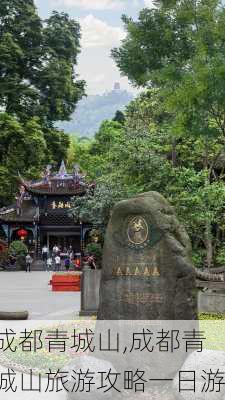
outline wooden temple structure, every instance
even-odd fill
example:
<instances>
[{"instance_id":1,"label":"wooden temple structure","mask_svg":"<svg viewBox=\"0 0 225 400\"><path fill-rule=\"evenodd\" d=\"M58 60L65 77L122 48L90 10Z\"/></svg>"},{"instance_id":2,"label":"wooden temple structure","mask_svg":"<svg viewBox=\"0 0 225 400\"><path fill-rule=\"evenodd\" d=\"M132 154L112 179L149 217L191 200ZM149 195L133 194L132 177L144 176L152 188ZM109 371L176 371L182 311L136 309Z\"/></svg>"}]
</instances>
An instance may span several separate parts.
<instances>
[{"instance_id":1,"label":"wooden temple structure","mask_svg":"<svg viewBox=\"0 0 225 400\"><path fill-rule=\"evenodd\" d=\"M73 217L70 213L71 203L71 199L76 196L83 196L89 188L94 188L94 184L88 184L85 180L84 176L79 172L79 167L75 165L72 173L67 172L64 162L62 161L59 171L53 174L51 166L49 165L44 172L41 179L37 181L27 181L20 177L20 188L14 205L0 209L0 236L9 246L12 241L22 239L32 253L37 257L41 257L41 249L45 244L51 250L55 244L63 249L72 246L74 252L82 253L86 244L92 225L81 221L75 221Z\"/></svg>"}]
</instances>

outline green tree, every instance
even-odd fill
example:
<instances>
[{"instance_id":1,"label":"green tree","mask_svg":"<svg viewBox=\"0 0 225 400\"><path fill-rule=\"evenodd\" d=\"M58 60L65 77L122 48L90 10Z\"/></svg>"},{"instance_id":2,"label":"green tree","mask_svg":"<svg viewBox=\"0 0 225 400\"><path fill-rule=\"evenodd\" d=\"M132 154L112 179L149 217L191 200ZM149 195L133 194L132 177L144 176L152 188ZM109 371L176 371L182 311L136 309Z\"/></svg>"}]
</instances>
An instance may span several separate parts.
<instances>
[{"instance_id":1,"label":"green tree","mask_svg":"<svg viewBox=\"0 0 225 400\"><path fill-rule=\"evenodd\" d=\"M115 203L129 196L129 188L121 187L117 181L117 183L111 182L106 179L98 182L96 188L88 190L86 194L81 197L77 197L73 199L71 213L76 221L80 221L92 223L94 227L98 228L100 230L104 233L108 222L110 217L111 211Z\"/></svg>"},{"instance_id":2,"label":"green tree","mask_svg":"<svg viewBox=\"0 0 225 400\"><path fill-rule=\"evenodd\" d=\"M124 125L125 121L125 116L123 112L119 110L117 110L113 119L113 121L119 122L120 124Z\"/></svg>"},{"instance_id":3,"label":"green tree","mask_svg":"<svg viewBox=\"0 0 225 400\"><path fill-rule=\"evenodd\" d=\"M23 126L19 121L7 114L0 114L0 163L8 168L9 171L16 173L18 171L32 173L31 171L35 171L38 172L43 164L46 148L46 144L41 127L35 119L28 120Z\"/></svg>"},{"instance_id":4,"label":"green tree","mask_svg":"<svg viewBox=\"0 0 225 400\"><path fill-rule=\"evenodd\" d=\"M95 141L94 141L90 150L92 154L103 155L107 155L111 148L114 143L120 139L122 128L121 124L117 121L110 121L106 120L104 121L103 121L98 131L95 136Z\"/></svg>"},{"instance_id":5,"label":"green tree","mask_svg":"<svg viewBox=\"0 0 225 400\"><path fill-rule=\"evenodd\" d=\"M26 246L23 242L19 240L14 240L10 245L9 250L9 254L15 256L26 256L26 255L28 252L28 250Z\"/></svg>"},{"instance_id":6,"label":"green tree","mask_svg":"<svg viewBox=\"0 0 225 400\"><path fill-rule=\"evenodd\" d=\"M0 48L1 52L0 69L0 105L5 108L6 112L16 114L24 117L27 115L35 115L39 95L37 90L33 85L33 78L38 68L39 70L42 50L41 49L41 21L37 14L36 9L32 0L25 1L25 0L18 1L2 0L0 6L0 19L1 23L0 34Z\"/></svg>"},{"instance_id":7,"label":"green tree","mask_svg":"<svg viewBox=\"0 0 225 400\"><path fill-rule=\"evenodd\" d=\"M3 166L0 166L0 194L1 192L0 199L0 207L1 207L9 203L12 199L12 198L14 191L14 186L12 181L12 177L11 177L9 172L7 168Z\"/></svg>"},{"instance_id":8,"label":"green tree","mask_svg":"<svg viewBox=\"0 0 225 400\"><path fill-rule=\"evenodd\" d=\"M48 162L57 164L63 160L67 160L68 149L70 144L70 139L68 135L62 131L55 128L44 128L43 130L44 138L46 142L46 146L47 148L44 155L45 155L45 164L50 163Z\"/></svg>"},{"instance_id":9,"label":"green tree","mask_svg":"<svg viewBox=\"0 0 225 400\"><path fill-rule=\"evenodd\" d=\"M225 74L224 59L225 33L224 29L225 9L221 2L215 0L188 1L183 0L171 2L159 1L156 9L146 9L141 12L136 22L127 17L123 17L128 34L120 48L113 50L113 55L121 71L129 77L138 86L152 86L157 87L162 95L162 105L165 111L171 115L171 119L167 126L168 134L174 137L175 153L178 145L186 140L193 143L195 138L200 138L199 142L202 153L199 161L198 168L203 171L205 191L212 184L212 190L223 181L223 175L217 167L218 159L224 154L225 148L225 91ZM213 228L211 214L206 212L205 219L204 241L206 245L208 266L212 266L213 258Z\"/></svg>"},{"instance_id":10,"label":"green tree","mask_svg":"<svg viewBox=\"0 0 225 400\"><path fill-rule=\"evenodd\" d=\"M58 129L54 128L54 122L58 120L68 120L75 109L77 103L84 93L84 81L77 80L77 75L75 71L77 63L77 57L80 51L80 25L64 13L53 12L51 16L46 21L42 21L39 16L33 0L2 0L0 6L0 109L0 173L3 180L1 186L5 189L1 191L0 200L1 204L11 200L16 189L18 171L28 178L37 178L45 163L59 163L62 159L66 159L70 141L68 135Z\"/></svg>"},{"instance_id":11,"label":"green tree","mask_svg":"<svg viewBox=\"0 0 225 400\"><path fill-rule=\"evenodd\" d=\"M78 23L69 18L67 14L54 12L47 21L42 22L38 15L33 0L2 0L0 7L0 49L1 53L0 68L0 105L5 108L7 113L12 113L22 120L37 116L47 125L52 125L53 121L69 119L70 114L74 111L77 102L82 96L84 92L84 82L78 80L74 72L77 62L77 56L80 50L80 28Z\"/></svg>"},{"instance_id":12,"label":"green tree","mask_svg":"<svg viewBox=\"0 0 225 400\"><path fill-rule=\"evenodd\" d=\"M224 101L225 89L224 81L225 77L224 57L225 43L225 32L223 28L225 19L225 8L219 1L213 0L189 1L184 0L177 2L159 2L159 7L155 9L145 9L141 12L137 23L127 17L123 17L128 34L121 47L113 50L113 55L121 71L125 74L137 85L151 85L159 87L163 94L163 102L166 110L173 114L173 132L179 135L187 131L196 135L215 136L224 135L225 124L224 119L225 105ZM134 52L137 46L140 57Z\"/></svg>"},{"instance_id":13,"label":"green tree","mask_svg":"<svg viewBox=\"0 0 225 400\"><path fill-rule=\"evenodd\" d=\"M96 134L94 139L90 140L83 140L83 138L73 137L70 138L70 147L68 153L70 168L74 164L78 163L80 166L82 171L86 174L86 178L90 181L90 180L94 181L102 176L106 174L105 168L107 168L107 172L109 172L113 169L110 166L109 158L111 153L116 154L111 150L115 144L119 142L123 128L121 124L117 122L113 121L106 121L108 120L102 122L98 132Z\"/></svg>"},{"instance_id":14,"label":"green tree","mask_svg":"<svg viewBox=\"0 0 225 400\"><path fill-rule=\"evenodd\" d=\"M93 151L92 144L86 149L87 167L88 171L95 171L96 190L90 192L85 196L74 201L73 210L75 218L90 221L97 227L101 226L104 230L110 216L111 210L115 202L141 192L152 190L157 190L167 197L176 208L179 218L185 225L192 239L194 250L195 260L198 265L204 266L208 247L207 236L205 235L206 221L210 222L212 229L211 243L213 260L221 261L221 244L224 239L224 231L225 223L224 214L225 188L221 173L215 181L206 180L207 172L204 168L203 154L205 147L205 138L201 136L194 136L190 133L176 139L175 143L170 127L173 120L170 114L162 106L162 96L160 90L152 89L141 94L127 106L125 126L116 134L111 136L112 126L110 122L103 124L104 128L100 136L100 141L97 133ZM211 150L208 159L212 159L217 149L217 144L212 136L209 146ZM106 144L103 152L100 143ZM221 171L221 166L217 164L217 168ZM106 128L105 137L103 134Z\"/></svg>"},{"instance_id":15,"label":"green tree","mask_svg":"<svg viewBox=\"0 0 225 400\"><path fill-rule=\"evenodd\" d=\"M54 11L52 15L46 22L47 26L43 28L43 47L44 49L43 60L40 72L37 76L35 82L42 95L40 99L40 105L41 115L44 115L47 121L69 120L70 116L74 111L77 103L84 94L84 81L76 80L77 76L75 72L75 68L77 64L77 58L80 51L80 25L75 21L69 18L68 14L60 13Z\"/></svg>"},{"instance_id":16,"label":"green tree","mask_svg":"<svg viewBox=\"0 0 225 400\"><path fill-rule=\"evenodd\" d=\"M4 113L0 113L0 165L1 175L3 180L1 184L3 188L0 195L0 201L3 205L5 200L6 199L11 201L16 189L18 176L18 172L24 175L28 178L34 178L39 176L40 171L44 165L47 149L46 143L42 129L37 120L34 118L27 121L23 124L9 114Z\"/></svg>"}]
</instances>

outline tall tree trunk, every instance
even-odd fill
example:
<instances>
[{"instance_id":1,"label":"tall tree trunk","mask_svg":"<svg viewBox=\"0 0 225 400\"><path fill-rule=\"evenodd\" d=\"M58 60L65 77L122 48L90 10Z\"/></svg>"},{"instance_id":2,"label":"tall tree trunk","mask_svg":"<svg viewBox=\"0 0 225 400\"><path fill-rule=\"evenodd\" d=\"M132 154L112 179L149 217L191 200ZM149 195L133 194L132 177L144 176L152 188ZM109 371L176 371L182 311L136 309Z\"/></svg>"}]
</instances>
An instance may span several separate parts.
<instances>
[{"instance_id":1,"label":"tall tree trunk","mask_svg":"<svg viewBox=\"0 0 225 400\"><path fill-rule=\"evenodd\" d=\"M176 139L173 139L172 144L172 163L173 167L176 167L177 161L177 156L176 147L177 143Z\"/></svg>"},{"instance_id":2,"label":"tall tree trunk","mask_svg":"<svg viewBox=\"0 0 225 400\"><path fill-rule=\"evenodd\" d=\"M212 228L212 224L209 218L206 217L205 226L204 238L206 250L206 263L208 268L213 267L213 245ZM208 157L209 152L208 145L208 140L209 139L205 138L205 145L204 164L204 168L206 173L205 176L205 187L206 187L210 184L211 176L211 169L209 166L209 155Z\"/></svg>"},{"instance_id":3,"label":"tall tree trunk","mask_svg":"<svg viewBox=\"0 0 225 400\"><path fill-rule=\"evenodd\" d=\"M208 220L206 221L205 230L205 238L206 256L206 260L207 266L208 268L213 267L213 246L211 226L211 222Z\"/></svg>"}]
</instances>

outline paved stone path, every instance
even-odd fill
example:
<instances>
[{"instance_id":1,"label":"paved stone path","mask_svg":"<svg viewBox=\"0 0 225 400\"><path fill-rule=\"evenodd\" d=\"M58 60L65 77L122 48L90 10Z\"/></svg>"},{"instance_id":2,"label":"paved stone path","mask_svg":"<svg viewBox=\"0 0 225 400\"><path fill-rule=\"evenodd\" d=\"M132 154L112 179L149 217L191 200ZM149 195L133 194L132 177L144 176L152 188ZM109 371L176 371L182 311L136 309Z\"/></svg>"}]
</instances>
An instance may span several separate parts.
<instances>
[{"instance_id":1,"label":"paved stone path","mask_svg":"<svg viewBox=\"0 0 225 400\"><path fill-rule=\"evenodd\" d=\"M28 310L29 314L29 319L42 320L52 320L73 319L77 316L80 309L80 292L52 292L51 288L48 284L51 278L51 272L37 272L35 271L30 273L22 272L0 272L0 311L19 311Z\"/></svg>"}]
</instances>

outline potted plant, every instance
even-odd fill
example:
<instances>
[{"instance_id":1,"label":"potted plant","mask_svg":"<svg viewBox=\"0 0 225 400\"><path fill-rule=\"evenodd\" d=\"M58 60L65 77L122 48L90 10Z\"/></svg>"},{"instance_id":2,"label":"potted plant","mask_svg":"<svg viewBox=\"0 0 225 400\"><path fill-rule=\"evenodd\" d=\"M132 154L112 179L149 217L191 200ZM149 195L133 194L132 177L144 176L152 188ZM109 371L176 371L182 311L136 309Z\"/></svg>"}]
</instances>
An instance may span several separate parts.
<instances>
[{"instance_id":1,"label":"potted plant","mask_svg":"<svg viewBox=\"0 0 225 400\"><path fill-rule=\"evenodd\" d=\"M9 256L17 258L16 259L16 264L18 269L24 269L25 267L25 257L28 252L28 248L27 247L23 242L19 240L15 240L10 244L9 251Z\"/></svg>"}]
</instances>

